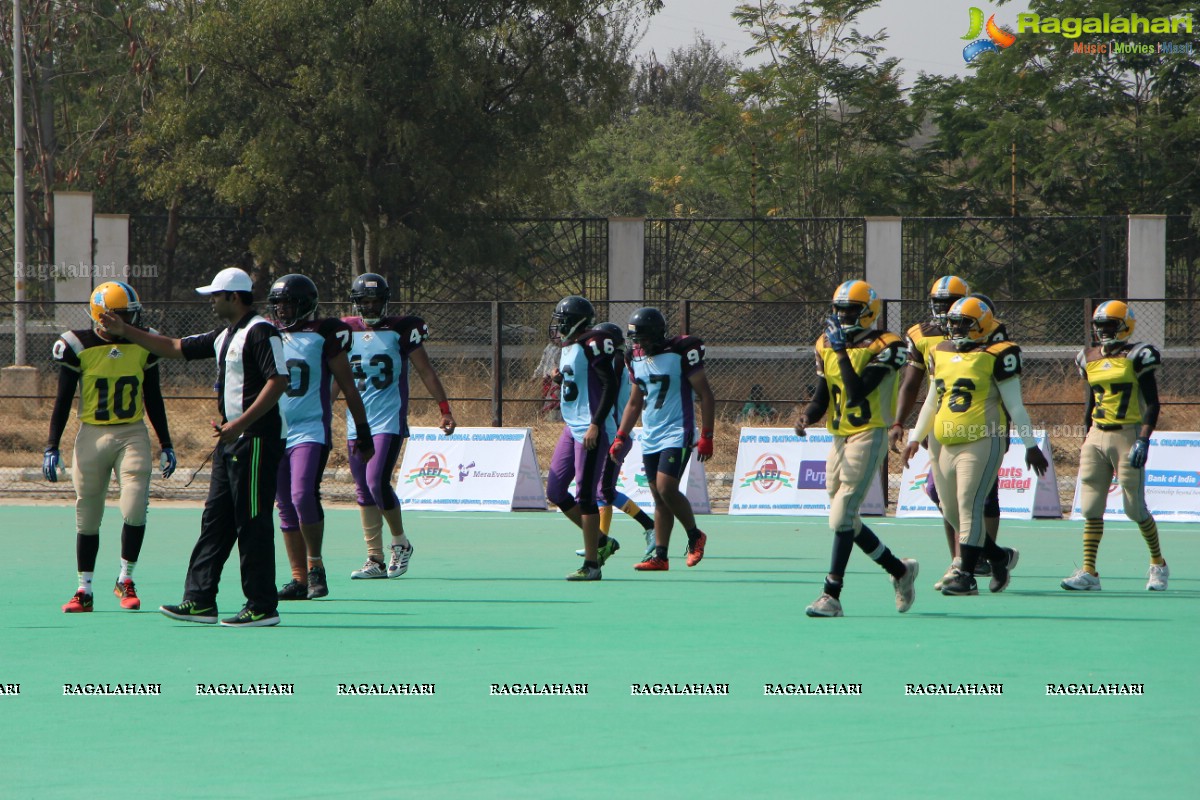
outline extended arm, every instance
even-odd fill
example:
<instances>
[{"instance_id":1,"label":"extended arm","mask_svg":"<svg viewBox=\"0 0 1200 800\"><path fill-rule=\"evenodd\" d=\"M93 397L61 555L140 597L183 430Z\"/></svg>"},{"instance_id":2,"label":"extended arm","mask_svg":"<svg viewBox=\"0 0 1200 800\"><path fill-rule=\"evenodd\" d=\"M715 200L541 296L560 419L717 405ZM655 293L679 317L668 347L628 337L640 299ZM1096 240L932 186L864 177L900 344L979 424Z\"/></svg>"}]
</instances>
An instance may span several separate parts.
<instances>
[{"instance_id":1,"label":"extended arm","mask_svg":"<svg viewBox=\"0 0 1200 800\"><path fill-rule=\"evenodd\" d=\"M183 358L184 354L181 345L181 340L150 333L127 323L117 315L110 312L101 315L101 322L104 328L108 333L123 338L132 343L140 346L152 353L162 358Z\"/></svg>"},{"instance_id":2,"label":"extended arm","mask_svg":"<svg viewBox=\"0 0 1200 800\"><path fill-rule=\"evenodd\" d=\"M440 427L446 435L452 434L457 426L450 408L445 390L423 347L418 347L409 353L411 362L420 376L422 381L433 398L438 405L442 418Z\"/></svg>"}]
</instances>

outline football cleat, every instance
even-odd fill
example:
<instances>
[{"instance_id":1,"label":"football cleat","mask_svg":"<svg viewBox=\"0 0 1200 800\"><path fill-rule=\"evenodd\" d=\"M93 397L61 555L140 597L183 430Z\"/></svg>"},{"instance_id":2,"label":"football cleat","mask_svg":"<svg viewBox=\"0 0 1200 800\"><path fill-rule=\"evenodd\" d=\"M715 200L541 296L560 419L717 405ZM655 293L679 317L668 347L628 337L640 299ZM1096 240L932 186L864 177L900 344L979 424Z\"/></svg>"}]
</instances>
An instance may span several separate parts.
<instances>
[{"instance_id":1,"label":"football cleat","mask_svg":"<svg viewBox=\"0 0 1200 800\"><path fill-rule=\"evenodd\" d=\"M383 563L372 558L368 558L361 568L352 572L351 579L380 579L388 577L388 567Z\"/></svg>"},{"instance_id":2,"label":"football cleat","mask_svg":"<svg viewBox=\"0 0 1200 800\"><path fill-rule=\"evenodd\" d=\"M86 593L83 589L79 589L75 594L68 602L62 606L63 613L88 613L93 611L93 595Z\"/></svg>"},{"instance_id":3,"label":"football cleat","mask_svg":"<svg viewBox=\"0 0 1200 800\"><path fill-rule=\"evenodd\" d=\"M567 575L565 580L572 581L598 581L602 579L602 574L600 569L583 566L574 572Z\"/></svg>"},{"instance_id":4,"label":"football cleat","mask_svg":"<svg viewBox=\"0 0 1200 800\"><path fill-rule=\"evenodd\" d=\"M694 567L703 559L707 540L706 534L701 533L694 542L690 540L688 545L686 563L688 567Z\"/></svg>"},{"instance_id":5,"label":"football cleat","mask_svg":"<svg viewBox=\"0 0 1200 800\"><path fill-rule=\"evenodd\" d=\"M139 610L141 604L136 592L133 580L129 579L123 582L118 579L114 588L114 595L120 598L120 604L121 608L129 610Z\"/></svg>"},{"instance_id":6,"label":"football cleat","mask_svg":"<svg viewBox=\"0 0 1200 800\"><path fill-rule=\"evenodd\" d=\"M978 595L978 589L975 577L961 570L956 569L953 576L944 582L941 591L944 596L965 596Z\"/></svg>"},{"instance_id":7,"label":"football cleat","mask_svg":"<svg viewBox=\"0 0 1200 800\"><path fill-rule=\"evenodd\" d=\"M805 610L806 615L810 617L842 617L844 616L840 600L828 594L823 593L811 604Z\"/></svg>"},{"instance_id":8,"label":"football cleat","mask_svg":"<svg viewBox=\"0 0 1200 800\"><path fill-rule=\"evenodd\" d=\"M616 553L620 548L619 542L614 538L610 536L604 546L597 548L598 564L602 567L610 557Z\"/></svg>"},{"instance_id":9,"label":"football cleat","mask_svg":"<svg viewBox=\"0 0 1200 800\"><path fill-rule=\"evenodd\" d=\"M961 558L954 558L944 574L934 585L935 590L940 591L945 583L953 577L955 572L962 567Z\"/></svg>"},{"instance_id":10,"label":"football cleat","mask_svg":"<svg viewBox=\"0 0 1200 800\"><path fill-rule=\"evenodd\" d=\"M277 594L277 599L282 601L305 600L309 599L309 587L294 579L279 590Z\"/></svg>"},{"instance_id":11,"label":"football cleat","mask_svg":"<svg viewBox=\"0 0 1200 800\"><path fill-rule=\"evenodd\" d=\"M900 560L907 567L905 574L899 578L891 578L895 591L896 608L899 613L905 613L910 609L915 599L915 582L919 572L919 563L914 559L904 559Z\"/></svg>"},{"instance_id":12,"label":"football cleat","mask_svg":"<svg viewBox=\"0 0 1200 800\"><path fill-rule=\"evenodd\" d=\"M327 596L329 592L325 570L323 567L314 567L309 570L307 577L308 582L307 595L307 599L315 599Z\"/></svg>"},{"instance_id":13,"label":"football cleat","mask_svg":"<svg viewBox=\"0 0 1200 800\"><path fill-rule=\"evenodd\" d=\"M1168 585L1169 569L1166 563L1159 565L1150 565L1148 573L1148 581L1145 588L1150 591L1165 591Z\"/></svg>"},{"instance_id":14,"label":"football cleat","mask_svg":"<svg viewBox=\"0 0 1200 800\"><path fill-rule=\"evenodd\" d=\"M403 575L407 572L410 560L413 554L414 549L410 541L407 547L396 544L391 545L391 557L387 569L387 578L396 578Z\"/></svg>"},{"instance_id":15,"label":"football cleat","mask_svg":"<svg viewBox=\"0 0 1200 800\"><path fill-rule=\"evenodd\" d=\"M1090 573L1083 569L1078 569L1070 576L1060 582L1060 586L1064 589L1074 591L1097 591L1101 590L1101 582L1099 577Z\"/></svg>"},{"instance_id":16,"label":"football cleat","mask_svg":"<svg viewBox=\"0 0 1200 800\"><path fill-rule=\"evenodd\" d=\"M1014 548L1002 548L1007 554L1006 564L1002 565L993 564L992 576L989 585L989 590L992 594L1004 591L1009 585L1012 572L1019 560L1019 551Z\"/></svg>"},{"instance_id":17,"label":"football cleat","mask_svg":"<svg viewBox=\"0 0 1200 800\"><path fill-rule=\"evenodd\" d=\"M652 556L639 563L634 565L634 569L638 571L669 571L669 561L665 559L660 559L654 556Z\"/></svg>"}]
</instances>

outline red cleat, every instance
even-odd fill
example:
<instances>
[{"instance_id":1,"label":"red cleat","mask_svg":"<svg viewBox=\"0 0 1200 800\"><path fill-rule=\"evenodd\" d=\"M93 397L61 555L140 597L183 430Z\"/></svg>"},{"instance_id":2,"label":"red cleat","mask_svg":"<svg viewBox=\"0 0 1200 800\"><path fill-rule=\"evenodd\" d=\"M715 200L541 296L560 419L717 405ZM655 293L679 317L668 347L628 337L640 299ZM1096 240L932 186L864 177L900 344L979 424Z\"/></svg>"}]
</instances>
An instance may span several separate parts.
<instances>
[{"instance_id":1,"label":"red cleat","mask_svg":"<svg viewBox=\"0 0 1200 800\"><path fill-rule=\"evenodd\" d=\"M640 571L669 571L669 560L661 559L652 556L641 562L634 565L634 569Z\"/></svg>"},{"instance_id":2,"label":"red cleat","mask_svg":"<svg viewBox=\"0 0 1200 800\"><path fill-rule=\"evenodd\" d=\"M137 595L133 581L130 579L124 582L118 581L114 588L114 595L120 598L120 605L123 609L132 610L140 610L140 600Z\"/></svg>"},{"instance_id":3,"label":"red cleat","mask_svg":"<svg viewBox=\"0 0 1200 800\"><path fill-rule=\"evenodd\" d=\"M695 542L688 545L687 556L686 562L688 567L694 567L703 559L705 547L707 540L706 534L701 533Z\"/></svg>"},{"instance_id":4,"label":"red cleat","mask_svg":"<svg viewBox=\"0 0 1200 800\"><path fill-rule=\"evenodd\" d=\"M62 605L62 611L65 613L84 613L93 611L93 596L80 589L76 593L67 604Z\"/></svg>"}]
</instances>

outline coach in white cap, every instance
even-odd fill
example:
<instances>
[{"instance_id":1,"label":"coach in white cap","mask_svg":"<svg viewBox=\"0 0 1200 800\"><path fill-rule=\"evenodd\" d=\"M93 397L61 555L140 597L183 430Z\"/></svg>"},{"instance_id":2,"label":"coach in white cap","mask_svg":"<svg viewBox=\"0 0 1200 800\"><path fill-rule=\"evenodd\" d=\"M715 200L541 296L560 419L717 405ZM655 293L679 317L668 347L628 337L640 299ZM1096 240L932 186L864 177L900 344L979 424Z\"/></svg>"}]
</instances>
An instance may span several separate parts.
<instances>
[{"instance_id":1,"label":"coach in white cap","mask_svg":"<svg viewBox=\"0 0 1200 800\"><path fill-rule=\"evenodd\" d=\"M200 535L190 559L182 603L162 606L159 611L173 619L214 624L218 619L216 598L222 569L236 542L239 548L242 585L247 604L236 616L221 621L222 626L255 627L278 624L274 563L272 505L275 496L278 465L284 449L285 426L277 404L288 384L282 341L276 327L254 311L251 277L241 269L231 267L217 272L210 284L195 290L210 297L215 313L227 326L181 339L158 336L127 326L116 316L108 313L101 318L106 329L162 357L217 359L217 402L222 424L213 423L215 446L209 492L202 519Z\"/></svg>"}]
</instances>

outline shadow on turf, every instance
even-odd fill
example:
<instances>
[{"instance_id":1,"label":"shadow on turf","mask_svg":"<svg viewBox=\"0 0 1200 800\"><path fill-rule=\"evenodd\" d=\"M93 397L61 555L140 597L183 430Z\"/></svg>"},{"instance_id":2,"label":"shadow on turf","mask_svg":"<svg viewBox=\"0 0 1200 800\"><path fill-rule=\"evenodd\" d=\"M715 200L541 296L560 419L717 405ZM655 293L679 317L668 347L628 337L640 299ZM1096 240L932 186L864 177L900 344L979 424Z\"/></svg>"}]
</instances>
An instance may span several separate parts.
<instances>
[{"instance_id":1,"label":"shadow on turf","mask_svg":"<svg viewBox=\"0 0 1200 800\"><path fill-rule=\"evenodd\" d=\"M932 617L975 621L980 620L1011 620L1044 621L1095 622L1127 622L1131 623L1158 622L1170 622L1165 618L1108 617L1088 616L1042 615L1014 614L962 614L950 612L921 611L911 612L906 615L910 618L925 618Z\"/></svg>"},{"instance_id":2,"label":"shadow on turf","mask_svg":"<svg viewBox=\"0 0 1200 800\"><path fill-rule=\"evenodd\" d=\"M542 627L500 626L466 626L436 625L359 625L327 625L320 624L297 626L306 629L361 630L367 629L374 630L391 630L402 631L425 630L474 632L489 632L552 630L552 628Z\"/></svg>"},{"instance_id":3,"label":"shadow on turf","mask_svg":"<svg viewBox=\"0 0 1200 800\"><path fill-rule=\"evenodd\" d=\"M587 601L573 600L537 600L503 599L416 598L407 597L387 598L342 598L324 598L316 602L321 605L340 602L353 603L389 603L402 602L425 603L465 603L488 604L591 604Z\"/></svg>"}]
</instances>

